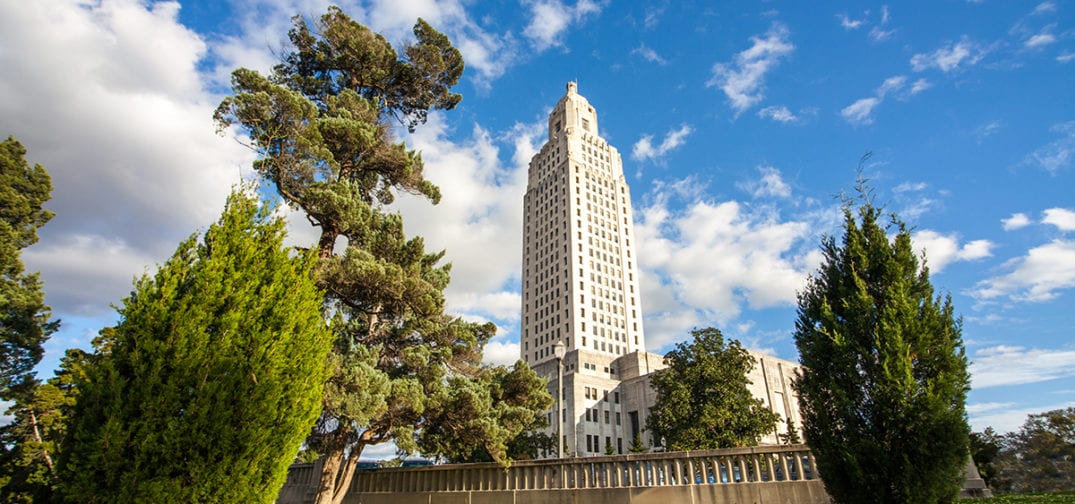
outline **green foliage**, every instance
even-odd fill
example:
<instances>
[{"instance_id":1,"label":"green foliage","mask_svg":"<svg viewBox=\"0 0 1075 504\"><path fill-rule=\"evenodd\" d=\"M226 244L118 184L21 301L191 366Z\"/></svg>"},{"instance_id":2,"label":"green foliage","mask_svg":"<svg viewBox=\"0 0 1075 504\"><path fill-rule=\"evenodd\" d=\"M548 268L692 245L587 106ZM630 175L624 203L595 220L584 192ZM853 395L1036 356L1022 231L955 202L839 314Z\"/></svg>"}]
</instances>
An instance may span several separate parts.
<instances>
[{"instance_id":1,"label":"green foliage","mask_svg":"<svg viewBox=\"0 0 1075 504\"><path fill-rule=\"evenodd\" d=\"M989 487L994 487L994 477L996 473L996 460L1005 442L1005 436L998 434L992 427L988 427L982 432L972 432L969 437L969 447L971 456L977 467L979 474Z\"/></svg>"},{"instance_id":2,"label":"green foliage","mask_svg":"<svg viewBox=\"0 0 1075 504\"><path fill-rule=\"evenodd\" d=\"M439 395L427 401L427 419L418 441L423 453L443 456L452 462L469 462L502 461L533 456L533 447L527 446L529 438L526 433L545 427L546 419L539 412L549 408L553 401L545 386L545 380L539 377L522 361L518 361L511 370L501 367L485 368L475 377L450 377L448 387L438 390ZM513 444L515 453L511 453Z\"/></svg>"},{"instance_id":3,"label":"green foliage","mask_svg":"<svg viewBox=\"0 0 1075 504\"><path fill-rule=\"evenodd\" d=\"M26 149L15 138L9 137L0 143L0 400L12 400L23 394L30 395L35 384L33 369L43 355L42 343L59 327L59 321L49 321L50 309L44 303L44 295L38 273L25 274L20 256L23 249L37 242L37 230L52 218L53 213L43 208L43 204L49 200L52 187L49 175L41 165L30 166L25 159Z\"/></svg>"},{"instance_id":4,"label":"green foliage","mask_svg":"<svg viewBox=\"0 0 1075 504\"><path fill-rule=\"evenodd\" d=\"M10 503L23 502L46 503L58 500L56 492L57 476L55 465L77 397L77 391L74 384L82 375L91 356L80 350L72 349L67 351L55 376L46 383L35 386L29 394L21 394L6 414L13 415L13 421L0 429L0 502Z\"/></svg>"},{"instance_id":5,"label":"green foliage","mask_svg":"<svg viewBox=\"0 0 1075 504\"><path fill-rule=\"evenodd\" d=\"M648 450L643 442L640 434L636 434L633 439L631 444L628 450L630 453L637 454L644 453Z\"/></svg>"},{"instance_id":6,"label":"green foliage","mask_svg":"<svg viewBox=\"0 0 1075 504\"><path fill-rule=\"evenodd\" d=\"M785 432L779 435L780 442L784 444L800 444L801 440L798 429L794 421L789 417L785 419Z\"/></svg>"},{"instance_id":7,"label":"green foliage","mask_svg":"<svg viewBox=\"0 0 1075 504\"><path fill-rule=\"evenodd\" d=\"M1069 491L1075 487L1075 407L1030 415L1019 431L1009 434L1003 441L1001 449L993 461L994 470L993 485L996 490L1003 492L1046 492Z\"/></svg>"},{"instance_id":8,"label":"green foliage","mask_svg":"<svg viewBox=\"0 0 1075 504\"><path fill-rule=\"evenodd\" d=\"M968 428L963 407L969 383L959 321L954 316L950 297L934 297L927 267L920 267L906 226L893 215L896 234L890 237L880 222L881 210L870 204L867 191L860 180L859 193L866 200L855 215L849 205L844 208L845 222L842 246L829 236L822 244L824 262L800 295L795 337L804 369L796 381L804 424L805 439L815 455L819 471L834 502L922 503L953 502L960 490L967 453Z\"/></svg>"},{"instance_id":9,"label":"green foliage","mask_svg":"<svg viewBox=\"0 0 1075 504\"><path fill-rule=\"evenodd\" d=\"M961 499L960 502L966 504L1075 504L1075 493L1071 492L1062 492L1058 493L1048 493L1016 494L1000 495L990 498L969 498Z\"/></svg>"},{"instance_id":10,"label":"green foliage","mask_svg":"<svg viewBox=\"0 0 1075 504\"><path fill-rule=\"evenodd\" d=\"M308 429L316 417L327 369L325 359L332 338L321 315L322 294L311 278L312 255L294 256L282 247L284 224L267 205L260 208L253 196L233 192L219 221L208 229L200 243L193 236L181 243L173 257L160 266L154 277L142 277L119 310L120 324L102 332L96 355L78 384L79 400L60 461L61 488L69 500L77 502L273 502Z\"/></svg>"},{"instance_id":11,"label":"green foliage","mask_svg":"<svg viewBox=\"0 0 1075 504\"><path fill-rule=\"evenodd\" d=\"M657 439L663 439L666 449L672 451L710 449L756 445L762 436L772 431L779 418L749 392L747 375L755 363L755 359L735 340L725 341L720 331L714 328L692 329L693 342L679 344L664 357L668 367L653 374L651 383L658 396L647 421L647 427Z\"/></svg>"},{"instance_id":12,"label":"green foliage","mask_svg":"<svg viewBox=\"0 0 1075 504\"><path fill-rule=\"evenodd\" d=\"M449 281L449 266L439 264L444 254L426 252L421 238L406 238L401 217L386 210L397 190L423 196L435 203L440 200L439 188L424 178L422 157L392 136L393 118L412 130L425 122L429 109L452 109L462 97L450 91L463 71L463 59L448 39L420 19L414 27L415 41L398 52L383 38L332 6L312 29L302 17L295 17L289 35L293 47L268 78L245 68L233 72L233 94L220 104L214 116L221 129L237 124L247 132L259 158L253 166L289 205L304 212L311 223L319 227L317 280L326 292L325 305L336 339L330 357L331 376L325 388L322 412L307 441L309 448L325 455L317 503L341 502L365 446L393 440L401 450L462 459L486 455L506 463L508 441L533 420L523 410L536 404L542 386L537 380L520 380L521 386L497 390L503 377L519 376L516 371L482 369L481 349L495 331L494 325L469 322L445 315L443 292ZM476 429L467 433L445 422L458 422ZM337 243L342 236L348 245L337 254ZM485 436L477 444L473 434Z\"/></svg>"}]
</instances>

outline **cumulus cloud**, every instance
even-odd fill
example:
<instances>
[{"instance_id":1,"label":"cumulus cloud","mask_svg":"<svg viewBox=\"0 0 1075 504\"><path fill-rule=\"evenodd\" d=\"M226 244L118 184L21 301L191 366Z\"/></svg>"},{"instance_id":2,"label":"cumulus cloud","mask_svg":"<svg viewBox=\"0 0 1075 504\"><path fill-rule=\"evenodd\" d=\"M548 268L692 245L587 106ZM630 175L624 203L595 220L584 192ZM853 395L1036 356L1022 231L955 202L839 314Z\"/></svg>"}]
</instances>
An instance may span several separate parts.
<instances>
[{"instance_id":1,"label":"cumulus cloud","mask_svg":"<svg viewBox=\"0 0 1075 504\"><path fill-rule=\"evenodd\" d=\"M650 160L657 160L661 158L670 151L677 148L685 143L685 138L692 132L692 128L688 125L683 125L679 128L668 131L659 145L653 146L653 135L645 135L634 144L632 151L632 158L639 161Z\"/></svg>"},{"instance_id":2,"label":"cumulus cloud","mask_svg":"<svg viewBox=\"0 0 1075 504\"><path fill-rule=\"evenodd\" d=\"M574 6L565 5L558 0L536 0L529 2L531 18L523 32L537 51L542 51L550 47L563 45L560 38L572 23L582 22L587 16L599 14L603 6L591 0L578 0Z\"/></svg>"},{"instance_id":3,"label":"cumulus cloud","mask_svg":"<svg viewBox=\"0 0 1075 504\"><path fill-rule=\"evenodd\" d=\"M1056 404L1037 405L1033 407L1026 407L1018 406L1012 403L986 403L979 405L968 404L969 423L973 431L979 432L990 426L999 434L1018 431L1025 422L1029 415L1059 409L1075 406L1075 400ZM971 412L972 406L976 406L977 411Z\"/></svg>"},{"instance_id":4,"label":"cumulus cloud","mask_svg":"<svg viewBox=\"0 0 1075 504\"><path fill-rule=\"evenodd\" d=\"M965 37L959 42L941 47L930 53L920 53L912 56L910 63L914 71L918 72L934 68L946 73L968 66L973 66L982 60L988 51Z\"/></svg>"},{"instance_id":5,"label":"cumulus cloud","mask_svg":"<svg viewBox=\"0 0 1075 504\"><path fill-rule=\"evenodd\" d=\"M1002 219L1002 226L1005 231L1017 230L1031 224L1029 217L1023 213L1016 213L1006 219Z\"/></svg>"},{"instance_id":6,"label":"cumulus cloud","mask_svg":"<svg viewBox=\"0 0 1075 504\"><path fill-rule=\"evenodd\" d=\"M733 62L715 64L712 70L713 77L706 83L707 87L719 87L726 95L730 105L738 115L761 101L764 97L765 77L779 62L793 51L795 46L789 42L790 31L783 24L775 23L763 36L751 36L752 45L736 55Z\"/></svg>"},{"instance_id":7,"label":"cumulus cloud","mask_svg":"<svg viewBox=\"0 0 1075 504\"><path fill-rule=\"evenodd\" d=\"M1051 208L1044 211L1044 217L1041 223L1054 225L1061 231L1075 231L1075 211L1064 208Z\"/></svg>"},{"instance_id":8,"label":"cumulus cloud","mask_svg":"<svg viewBox=\"0 0 1075 504\"><path fill-rule=\"evenodd\" d=\"M486 344L483 350L483 363L490 365L497 365L510 366L516 363L521 357L521 352L519 343L511 341L506 341L496 338Z\"/></svg>"},{"instance_id":9,"label":"cumulus cloud","mask_svg":"<svg viewBox=\"0 0 1075 504\"><path fill-rule=\"evenodd\" d=\"M510 163L500 162L500 140L479 126L475 126L468 139L456 142L449 139L450 129L443 113L431 113L428 123L406 138L408 146L422 151L426 177L440 187L443 195L440 203L435 206L418 197L402 195L395 206L403 214L407 235L421 235L430 250L445 250L447 262L452 264L452 280L446 292L447 307L454 312L509 323L517 322L520 310L518 279L521 263L520 250L523 195L525 191L528 162L544 139L545 125L543 121L530 124L518 124L499 138L510 143Z\"/></svg>"},{"instance_id":10,"label":"cumulus cloud","mask_svg":"<svg viewBox=\"0 0 1075 504\"><path fill-rule=\"evenodd\" d=\"M647 339L650 348L658 348L685 337L691 327L701 324L725 324L737 318L744 306L759 308L794 305L796 293L804 284L808 272L815 270L820 261L814 242L814 231L818 226L799 220L784 220L770 207L763 205L753 206L735 201L715 202L693 196L683 197L677 185L659 184L647 197L648 203L637 210L636 234L638 239ZM697 187L696 181L686 180L686 185ZM672 203L681 198L686 201Z\"/></svg>"},{"instance_id":11,"label":"cumulus cloud","mask_svg":"<svg viewBox=\"0 0 1075 504\"><path fill-rule=\"evenodd\" d=\"M923 251L926 257L928 266L933 273L939 273L950 263L962 261L972 261L990 257L995 244L988 240L981 239L968 242L960 245L960 236L956 233L944 234L931 230L922 230L912 234L912 243L916 251Z\"/></svg>"},{"instance_id":12,"label":"cumulus cloud","mask_svg":"<svg viewBox=\"0 0 1075 504\"><path fill-rule=\"evenodd\" d=\"M976 128L973 133L979 143L982 143L987 138L999 132L1003 125L1003 123L999 120L992 120L981 125Z\"/></svg>"},{"instance_id":13,"label":"cumulus cloud","mask_svg":"<svg viewBox=\"0 0 1075 504\"><path fill-rule=\"evenodd\" d=\"M1004 298L1018 302L1042 302L1052 300L1059 296L1061 291L1075 287L1075 241L1058 239L1049 243L1032 248L1023 256L1007 261L1003 268L1009 272L979 282L969 294L983 302Z\"/></svg>"},{"instance_id":14,"label":"cumulus cloud","mask_svg":"<svg viewBox=\"0 0 1075 504\"><path fill-rule=\"evenodd\" d=\"M0 4L0 47L36 48L32 51L0 51L0 64L6 69L0 76L0 130L11 133L27 146L29 161L43 164L52 176L53 197L48 205L57 215L41 232L41 241L25 255L29 269L41 271L47 286L48 300L58 315L98 316L113 313L109 305L130 292L131 279L171 255L179 241L218 218L229 189L248 171L254 155L229 138L217 136L211 118L217 99L204 89L196 66L207 50L204 40L178 23L178 3L118 1L81 5L62 3L20 2Z\"/></svg>"},{"instance_id":15,"label":"cumulus cloud","mask_svg":"<svg viewBox=\"0 0 1075 504\"><path fill-rule=\"evenodd\" d=\"M785 106L769 106L759 110L758 115L759 117L771 119L783 123L797 123L800 119Z\"/></svg>"},{"instance_id":16,"label":"cumulus cloud","mask_svg":"<svg viewBox=\"0 0 1075 504\"><path fill-rule=\"evenodd\" d=\"M1069 121L1064 123L1057 124L1051 127L1050 131L1059 134L1059 138L1033 151L1024 158L1023 164L1037 166L1055 175L1060 171L1070 167L1075 156L1075 121Z\"/></svg>"},{"instance_id":17,"label":"cumulus cloud","mask_svg":"<svg viewBox=\"0 0 1075 504\"><path fill-rule=\"evenodd\" d=\"M979 350L971 357L970 372L972 376L972 388L979 389L1001 386L1017 385L1047 381L1063 378L1075 377L1075 349L1042 349L1000 345Z\"/></svg>"}]
</instances>

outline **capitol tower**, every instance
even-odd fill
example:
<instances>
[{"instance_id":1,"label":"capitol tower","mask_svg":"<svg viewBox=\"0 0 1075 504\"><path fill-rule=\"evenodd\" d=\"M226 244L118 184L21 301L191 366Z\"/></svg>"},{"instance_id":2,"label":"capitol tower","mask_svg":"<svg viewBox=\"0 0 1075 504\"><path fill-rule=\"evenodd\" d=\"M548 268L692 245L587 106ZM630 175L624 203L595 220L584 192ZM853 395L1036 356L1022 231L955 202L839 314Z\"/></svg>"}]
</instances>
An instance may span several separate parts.
<instances>
[{"instance_id":1,"label":"capitol tower","mask_svg":"<svg viewBox=\"0 0 1075 504\"><path fill-rule=\"evenodd\" d=\"M530 162L524 208L521 358L541 375L549 377L554 396L557 389L557 342L563 344L563 398L561 412L566 450L573 455L604 454L612 446L613 453L624 453L636 434L644 430L646 404L653 402L644 375L662 366L660 356L646 353L630 193L624 177L620 153L599 135L597 113L572 81L548 118L548 140ZM548 433L555 435L558 423L550 410Z\"/></svg>"}]
</instances>

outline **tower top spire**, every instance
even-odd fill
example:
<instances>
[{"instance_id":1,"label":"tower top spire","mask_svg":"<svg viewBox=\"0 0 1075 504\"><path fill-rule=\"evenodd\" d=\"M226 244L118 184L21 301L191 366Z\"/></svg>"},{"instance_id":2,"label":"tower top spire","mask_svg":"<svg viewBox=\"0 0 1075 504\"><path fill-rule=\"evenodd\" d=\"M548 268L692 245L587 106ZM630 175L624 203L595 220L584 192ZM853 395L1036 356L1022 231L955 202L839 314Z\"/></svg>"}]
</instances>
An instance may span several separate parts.
<instances>
[{"instance_id":1,"label":"tower top spire","mask_svg":"<svg viewBox=\"0 0 1075 504\"><path fill-rule=\"evenodd\" d=\"M577 94L578 90L577 81L569 81L566 86L566 90L567 94Z\"/></svg>"}]
</instances>

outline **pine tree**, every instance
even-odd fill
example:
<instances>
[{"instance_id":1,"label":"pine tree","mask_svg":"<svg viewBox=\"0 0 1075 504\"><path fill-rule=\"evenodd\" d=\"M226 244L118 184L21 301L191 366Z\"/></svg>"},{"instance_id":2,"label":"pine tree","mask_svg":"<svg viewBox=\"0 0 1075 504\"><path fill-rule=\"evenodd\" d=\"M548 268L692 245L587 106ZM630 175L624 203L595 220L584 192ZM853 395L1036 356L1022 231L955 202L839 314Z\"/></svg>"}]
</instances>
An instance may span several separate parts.
<instances>
[{"instance_id":1,"label":"pine tree","mask_svg":"<svg viewBox=\"0 0 1075 504\"><path fill-rule=\"evenodd\" d=\"M926 266L919 264L907 227L893 215L894 236L887 235L880 209L873 206L862 179L856 189L863 201L856 214L848 203L845 207L842 245L830 237L822 241L823 263L800 295L795 337L804 368L797 382L806 443L811 447L827 490L836 503L930 503L955 501L961 485L962 470L967 460L968 429L964 405L969 383L959 321L954 315L950 297L935 297Z\"/></svg>"},{"instance_id":2,"label":"pine tree","mask_svg":"<svg viewBox=\"0 0 1075 504\"><path fill-rule=\"evenodd\" d=\"M35 383L33 369L43 355L43 343L59 326L59 321L49 321L50 309L44 303L44 295L37 273L25 274L20 256L23 249L37 242L37 230L53 217L53 213L42 207L49 198L52 188L49 175L41 165L30 166L25 159L26 149L15 138L9 137L0 143L0 400L13 400L22 394L25 401L32 395Z\"/></svg>"},{"instance_id":3,"label":"pine tree","mask_svg":"<svg viewBox=\"0 0 1075 504\"><path fill-rule=\"evenodd\" d=\"M477 390L492 383L481 366L481 348L495 334L495 325L469 322L445 314L443 292L449 281L449 266L440 264L444 253L426 253L422 239L405 237L401 216L387 211L398 190L421 196L437 204L441 191L424 177L422 157L392 136L394 120L412 131L424 122L430 109L451 110L462 98L451 90L464 70L462 56L446 37L419 18L414 28L415 41L399 53L383 38L332 6L313 29L299 16L289 34L293 49L268 78L246 68L233 72L233 96L224 99L214 115L221 128L239 124L248 134L259 157L254 166L290 206L303 212L320 231L316 277L326 292L325 304L336 338L330 357L332 374L326 386L321 415L307 441L309 448L324 455L317 504L342 503L365 446L392 441L404 452L433 448L435 456L458 455L467 448L419 439L419 432L438 432L438 423L466 411L475 415L465 421L489 426L501 438L511 439L526 426L490 407L445 411L467 392L484 401L488 392ZM529 387L511 393L549 396L537 381L526 381ZM497 441L488 447L501 462L504 452ZM347 240L342 252L336 249L341 237Z\"/></svg>"},{"instance_id":4,"label":"pine tree","mask_svg":"<svg viewBox=\"0 0 1075 504\"><path fill-rule=\"evenodd\" d=\"M755 363L755 359L735 340L725 341L720 331L714 328L692 329L693 342L679 344L664 357L668 367L652 374L651 383L658 397L647 420L647 427L657 439L663 439L665 448L671 451L712 449L756 445L762 436L773 431L778 417L749 392L747 375Z\"/></svg>"},{"instance_id":5,"label":"pine tree","mask_svg":"<svg viewBox=\"0 0 1075 504\"><path fill-rule=\"evenodd\" d=\"M192 235L152 277L143 276L119 310L120 324L103 332L94 358L77 386L79 394L73 422L66 437L60 465L61 485L67 499L77 502L274 502L302 441L317 414L326 373L325 356L332 339L321 313L322 294L309 273L315 258L308 254L296 256L282 247L284 221L271 217L274 208L259 205L253 195L233 193L220 220L207 230L200 244Z\"/></svg>"}]
</instances>

